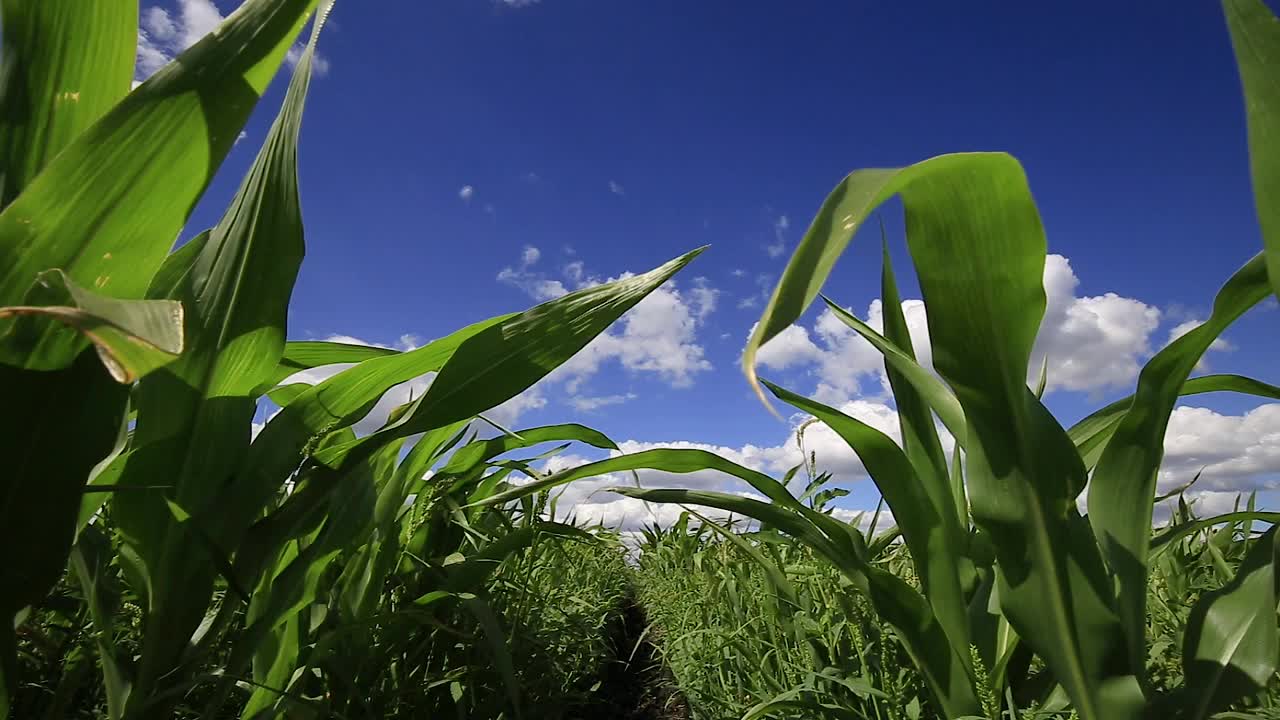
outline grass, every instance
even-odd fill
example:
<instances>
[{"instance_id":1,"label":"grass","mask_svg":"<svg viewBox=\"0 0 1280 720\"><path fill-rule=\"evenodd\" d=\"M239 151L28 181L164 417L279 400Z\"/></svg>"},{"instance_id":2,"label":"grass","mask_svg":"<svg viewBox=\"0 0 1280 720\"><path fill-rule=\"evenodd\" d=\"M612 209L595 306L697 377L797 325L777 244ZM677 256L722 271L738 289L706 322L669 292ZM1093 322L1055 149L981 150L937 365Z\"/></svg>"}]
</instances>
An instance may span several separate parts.
<instances>
[{"instance_id":1,"label":"grass","mask_svg":"<svg viewBox=\"0 0 1280 720\"><path fill-rule=\"evenodd\" d=\"M288 306L307 243L297 182L298 144L315 53L334 0L248 0L218 30L131 91L138 6L106 0L7 0L0 4L4 83L0 90L0 391L0 549L0 718L573 718L612 709L618 671L662 682L668 673L679 692L640 693L649 717L939 718L1122 720L1276 717L1280 629L1276 622L1280 515L1253 508L1202 519L1182 502L1169 525L1152 532L1163 436L1179 396L1214 391L1278 399L1280 387L1236 375L1190 377L1205 350L1241 316L1280 288L1275 138L1280 136L1280 26L1261 0L1224 1L1246 97L1251 159L1263 249L1219 288L1208 320L1159 351L1144 367L1133 394L1064 429L1041 401L1046 378L1028 363L1044 309L1045 234L1022 166L1006 153L946 154L901 168L855 170L827 198L786 267L743 356L754 389L830 427L860 458L898 527L879 535L827 512L840 495L815 458L778 479L700 449L655 449L622 456L612 439L577 423L507 431L483 420L485 412L531 388L693 260L699 249L632 276L469 325L410 352L288 339ZM884 355L902 440L756 376L755 353L820 298L833 265L878 207L893 196L903 201L907 245L929 318L933 367L918 365L886 250L881 286L885 323L879 331L822 296L833 313ZM558 522L549 491L574 480L640 470L724 473L751 486L752 495L622 486L617 493L688 508L679 525L649 530L633 565L615 532ZM297 37L306 38L273 126L221 221L178 246L172 244ZM367 435L353 430L390 388L431 373L431 386ZM538 464L577 443L610 457L547 475ZM301 369L349 365L312 386L289 381ZM697 514L707 506L753 523L717 525ZM637 602L653 623L642 637L634 631ZM646 666L654 642L667 670ZM256 434L252 420L261 407L270 417Z\"/></svg>"}]
</instances>

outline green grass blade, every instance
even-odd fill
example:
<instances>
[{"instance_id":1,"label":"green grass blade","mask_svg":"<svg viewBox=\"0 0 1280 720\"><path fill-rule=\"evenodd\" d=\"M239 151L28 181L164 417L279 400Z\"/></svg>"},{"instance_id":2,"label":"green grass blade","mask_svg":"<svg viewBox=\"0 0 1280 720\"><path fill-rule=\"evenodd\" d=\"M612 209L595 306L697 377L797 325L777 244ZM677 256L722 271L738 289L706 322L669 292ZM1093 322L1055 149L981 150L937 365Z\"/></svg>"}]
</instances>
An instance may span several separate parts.
<instances>
[{"instance_id":1,"label":"green grass blade","mask_svg":"<svg viewBox=\"0 0 1280 720\"><path fill-rule=\"evenodd\" d=\"M979 707L969 677L956 662L948 639L925 599L906 582L889 572L869 565L859 559L839 550L806 518L779 506L725 493L688 490L613 488L612 492L652 502L702 505L753 518L770 525L811 547L844 573L871 602L877 614L893 627L949 717L954 717L976 713Z\"/></svg>"},{"instance_id":2,"label":"green grass blade","mask_svg":"<svg viewBox=\"0 0 1280 720\"><path fill-rule=\"evenodd\" d=\"M406 415L371 435L344 446L333 447L317 454L317 460L333 467L358 460L389 440L430 430L475 415L518 395L577 353L618 318L669 279L703 251L699 248L646 273L577 291L530 309L465 341L442 368L429 389Z\"/></svg>"},{"instance_id":3,"label":"green grass blade","mask_svg":"<svg viewBox=\"0 0 1280 720\"><path fill-rule=\"evenodd\" d=\"M0 96L0 209L5 208L58 153L127 94L133 77L139 15L138 3L127 0L5 0L0 5L0 26L3 30Z\"/></svg>"},{"instance_id":4,"label":"green grass blade","mask_svg":"<svg viewBox=\"0 0 1280 720\"><path fill-rule=\"evenodd\" d=\"M114 613L118 611L119 598L105 579L112 554L111 542L99 528L89 527L82 533L71 553L71 568L81 589L90 618L95 629L95 642L102 668L103 686L107 700L107 716L109 720L117 720L122 717L126 701L132 688L127 672L114 640L115 632Z\"/></svg>"},{"instance_id":5,"label":"green grass blade","mask_svg":"<svg viewBox=\"0 0 1280 720\"><path fill-rule=\"evenodd\" d=\"M1274 526L1253 543L1231 582L1222 588L1203 595L1192 611L1186 627L1183 654L1187 699L1193 704L1187 717L1199 720L1241 698L1264 689L1273 680L1280 654L1280 630L1276 622L1277 594L1277 567L1280 563L1280 548L1277 544L1277 531Z\"/></svg>"},{"instance_id":6,"label":"green grass blade","mask_svg":"<svg viewBox=\"0 0 1280 720\"><path fill-rule=\"evenodd\" d=\"M1248 129L1251 171L1257 215L1261 226L1267 267L1272 292L1280 297L1280 81L1280 23L1263 0L1224 0L1223 4L1244 92Z\"/></svg>"},{"instance_id":7,"label":"green grass blade","mask_svg":"<svg viewBox=\"0 0 1280 720\"><path fill-rule=\"evenodd\" d=\"M1150 540L1149 519L1152 515L1157 476L1163 456L1163 442L1169 419L1186 380L1209 347L1233 321L1270 294L1263 257L1258 255L1233 275L1218 293L1208 321L1169 344L1147 363L1141 372L1132 405L1120 421L1093 471L1088 498L1089 520L1117 586L1120 618L1126 633L1132 672L1143 673L1146 657L1145 641L1147 582L1147 557Z\"/></svg>"},{"instance_id":8,"label":"green grass blade","mask_svg":"<svg viewBox=\"0 0 1280 720\"><path fill-rule=\"evenodd\" d=\"M78 284L114 298L141 298L188 216L232 145L317 0L249 0L215 31L130 94L59 153L0 215L0 305L19 305L39 273L52 268L62 269ZM44 321L39 331L20 335L24 342L0 342L0 360L34 368L51 369L68 364L82 345L74 335Z\"/></svg>"}]
</instances>

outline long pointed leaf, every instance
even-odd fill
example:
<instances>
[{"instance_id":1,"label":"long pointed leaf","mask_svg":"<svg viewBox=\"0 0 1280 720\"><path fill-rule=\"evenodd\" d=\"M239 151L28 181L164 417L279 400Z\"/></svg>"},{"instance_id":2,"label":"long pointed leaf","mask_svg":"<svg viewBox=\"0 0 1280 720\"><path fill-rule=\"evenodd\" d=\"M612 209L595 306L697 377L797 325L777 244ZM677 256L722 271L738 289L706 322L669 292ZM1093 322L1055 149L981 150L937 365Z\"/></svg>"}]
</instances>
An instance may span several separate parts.
<instances>
[{"instance_id":1,"label":"long pointed leaf","mask_svg":"<svg viewBox=\"0 0 1280 720\"><path fill-rule=\"evenodd\" d=\"M1265 263L1259 254L1233 275L1218 293L1208 321L1169 344L1147 363L1141 372L1132 405L1124 415L1100 457L1092 475L1088 499L1089 519L1118 589L1118 608L1129 646L1131 670L1142 674L1147 656L1145 641L1147 582L1147 558L1150 541L1149 519L1152 515L1158 471L1163 458L1165 430L1182 387L1204 353L1230 324L1269 294Z\"/></svg>"}]
</instances>

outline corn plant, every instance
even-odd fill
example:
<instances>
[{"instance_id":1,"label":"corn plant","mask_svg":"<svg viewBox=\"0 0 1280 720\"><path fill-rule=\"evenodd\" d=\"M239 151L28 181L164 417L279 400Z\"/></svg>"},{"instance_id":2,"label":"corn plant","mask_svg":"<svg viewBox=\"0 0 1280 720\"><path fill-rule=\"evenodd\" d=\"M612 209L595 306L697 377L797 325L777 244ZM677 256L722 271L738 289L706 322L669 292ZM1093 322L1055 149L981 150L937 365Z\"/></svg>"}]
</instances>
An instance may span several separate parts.
<instances>
[{"instance_id":1,"label":"corn plant","mask_svg":"<svg viewBox=\"0 0 1280 720\"><path fill-rule=\"evenodd\" d=\"M314 49L332 0L249 0L208 36L131 92L138 5L122 0L4 0L0 144L0 390L7 401L0 443L12 459L0 481L0 538L8 547L25 547L0 572L0 717L8 715L15 663L14 630L57 582L71 560L94 623L109 718L168 717L190 692L213 692L210 708L219 708L237 671L251 666L258 689L245 712L275 712L280 678L298 662L285 642L335 556L363 545L370 532L383 544L395 531L395 498L420 475L393 472L403 440L421 434L435 438L529 388L694 258L697 250L644 274L570 294L526 312L491 318L403 354L329 343L286 343L287 307L305 247L295 162ZM171 252L176 237L308 19L313 26L278 115L251 169L219 224ZM129 656L114 646L108 598L94 591L95 579L117 565L136 603L138 646ZM391 387L427 373L437 373L428 391L372 435L357 438L350 429ZM277 386L296 370L347 361L358 364L313 387ZM256 438L250 432L255 408L267 398L281 408ZM369 612L352 570L352 592L362 612ZM211 675L197 671L215 657L226 666ZM366 563L386 563L375 546ZM117 537L105 542L96 522ZM78 530L86 543L71 551Z\"/></svg>"},{"instance_id":2,"label":"corn plant","mask_svg":"<svg viewBox=\"0 0 1280 720\"><path fill-rule=\"evenodd\" d=\"M848 528L801 505L779 482L719 459L672 451L662 461L671 472L714 467L745 480L772 503L713 493L626 489L619 492L654 501L704 504L748 515L787 532L835 564L902 640L945 717L994 715L981 686L1014 686L1042 706L1070 707L1079 718L1135 718L1166 708L1197 719L1261 692L1275 673L1280 634L1276 624L1276 531L1247 538L1247 551L1236 573L1219 589L1203 594L1190 611L1182 652L1184 684L1160 693L1147 677L1147 589L1156 547L1150 525L1165 427L1181 394L1227 390L1277 398L1276 387L1236 375L1188 379L1204 352L1240 315L1272 294L1266 266L1275 259L1273 136L1280 131L1275 85L1262 79L1280 53L1280 30L1261 2L1226 2L1249 102L1251 152L1267 250L1246 263L1219 291L1208 321L1155 355L1142 371L1135 394L1064 430L1029 386L1029 360L1045 304L1042 276L1046 252L1045 233L1020 164L1007 154L979 153L940 156L906 168L857 171L831 192L791 259L745 351L744 368L758 390L753 359L759 347L794 322L811 303L856 231L878 206L895 195L903 202L908 243L928 313L935 374L916 363L886 250L882 290L886 327L882 335L828 299L831 311L882 352L898 409L903 445L855 418L766 382L773 396L827 423L858 455L896 518L920 588L869 563L865 547ZM934 417L953 435L965 462L946 462ZM1189 532L1236 518L1208 518L1175 532ZM1045 672L1027 676L1029 650ZM601 471L628 465L618 460L598 464ZM1275 513L1245 513L1274 523ZM1076 507L1084 493L1088 515Z\"/></svg>"}]
</instances>

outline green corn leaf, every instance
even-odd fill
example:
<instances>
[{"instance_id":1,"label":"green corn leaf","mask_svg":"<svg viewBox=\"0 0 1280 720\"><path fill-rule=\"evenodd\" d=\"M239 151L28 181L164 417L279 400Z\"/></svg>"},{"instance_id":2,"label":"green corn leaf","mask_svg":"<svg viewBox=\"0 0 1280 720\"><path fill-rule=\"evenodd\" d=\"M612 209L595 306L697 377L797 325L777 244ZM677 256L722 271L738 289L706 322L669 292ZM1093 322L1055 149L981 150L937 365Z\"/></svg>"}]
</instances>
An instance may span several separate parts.
<instances>
[{"instance_id":1,"label":"green corn leaf","mask_svg":"<svg viewBox=\"0 0 1280 720\"><path fill-rule=\"evenodd\" d=\"M505 435L490 439L477 441L458 449L438 471L443 474L457 474L466 471L477 464L514 450L528 447L542 443L563 440L575 440L601 449L618 450L616 443L602 433L591 428L577 424L564 424L520 430L516 435Z\"/></svg>"},{"instance_id":2,"label":"green corn leaf","mask_svg":"<svg viewBox=\"0 0 1280 720\"><path fill-rule=\"evenodd\" d=\"M167 457L155 460L164 466L175 487L167 497L150 493L119 493L111 500L115 524L146 566L152 593L131 713L141 713L142 704L159 690L157 683L172 683L192 634L206 614L218 568L208 547L234 549L218 531L218 519L227 514L255 517L264 509L225 491L249 447L249 425L255 410L255 389L274 370L283 351L288 303L305 248L297 184L297 147L315 44L331 3L326 3L313 27L311 38L297 65L280 110L255 161L222 219L198 248L172 263L153 292L166 293L186 306L186 353L177 361L145 379L137 393L138 418L134 440L139 448L162 443L168 450ZM148 463L123 470L121 485L149 484ZM248 3L218 32L228 36L241 32L237 23L253 14ZM177 523L166 510L173 502L193 516L193 523ZM264 23L284 11L284 4L276 3L275 13L258 19ZM271 38L270 26L256 28L262 37ZM191 50L217 46L206 41ZM264 70L246 68L248 76Z\"/></svg>"},{"instance_id":3,"label":"green corn leaf","mask_svg":"<svg viewBox=\"0 0 1280 720\"><path fill-rule=\"evenodd\" d=\"M24 371L0 363L0 386L4 392L5 412L0 413L0 445L9 461L0 479L0 547L23 548L0 565L0 669L7 669L12 656L4 657L5 647L12 653L13 615L24 607L39 602L63 573L76 531L82 491L93 467L111 452L124 416L129 388L113 381L93 352L84 352L71 367L56 371Z\"/></svg>"},{"instance_id":4,"label":"green corn leaf","mask_svg":"<svg viewBox=\"0 0 1280 720\"><path fill-rule=\"evenodd\" d=\"M1280 85L1275 81L1280 74L1280 23L1263 0L1224 0L1223 4L1244 92L1248 129L1251 170L1256 209L1263 236L1267 271L1273 293L1280 297Z\"/></svg>"},{"instance_id":5,"label":"green corn leaf","mask_svg":"<svg viewBox=\"0 0 1280 720\"><path fill-rule=\"evenodd\" d=\"M917 363L915 359L854 315L824 296L823 301L834 316L860 335L882 353L887 368L892 368L901 380L906 382L938 417L959 444L965 441L967 433L963 411L960 404L951 391L937 376Z\"/></svg>"},{"instance_id":6,"label":"green corn leaf","mask_svg":"<svg viewBox=\"0 0 1280 720\"><path fill-rule=\"evenodd\" d=\"M1280 653L1280 631L1276 621L1277 599L1277 567L1280 563L1280 546L1277 542L1277 531L1274 526L1255 541L1229 584L1220 589L1204 594L1192 610L1184 635L1183 662L1189 713L1187 717L1199 720L1243 697L1264 689L1273 679Z\"/></svg>"},{"instance_id":7,"label":"green corn leaf","mask_svg":"<svg viewBox=\"0 0 1280 720\"><path fill-rule=\"evenodd\" d=\"M3 33L0 78L0 210L7 206L56 155L128 93L134 70L139 13L138 3L127 0L5 0L0 5L0 27Z\"/></svg>"},{"instance_id":8,"label":"green corn leaf","mask_svg":"<svg viewBox=\"0 0 1280 720\"><path fill-rule=\"evenodd\" d=\"M1232 276L1219 292L1208 321L1169 344L1147 363L1140 375L1133 402L1116 427L1093 471L1088 500L1089 520L1117 586L1120 617L1129 645L1131 671L1142 673L1147 655L1145 642L1148 550L1151 538L1148 520L1152 515L1157 476L1163 455L1163 441L1169 418L1187 378L1208 348L1236 318L1270 294L1263 257L1258 255Z\"/></svg>"},{"instance_id":9,"label":"green corn leaf","mask_svg":"<svg viewBox=\"0 0 1280 720\"><path fill-rule=\"evenodd\" d=\"M71 568L81 589L90 618L96 631L95 640L103 672L104 689L106 694L109 720L117 720L122 717L131 686L124 661L114 642L115 631L114 614L118 609L119 599L118 593L105 578L111 558L110 540L99 529L91 527L82 532L71 552Z\"/></svg>"},{"instance_id":10,"label":"green corn leaf","mask_svg":"<svg viewBox=\"0 0 1280 720\"><path fill-rule=\"evenodd\" d=\"M282 687L297 665L299 647L279 639L288 633L287 621L315 601L320 581L331 560L346 548L361 545L372 527L376 499L375 480L379 467L393 461L399 450L399 444L390 444L350 474L335 481L338 489L329 495L324 523L312 541L283 556L274 571L264 574L253 594L246 620L248 626L237 642L228 665L233 669L240 667L249 657L253 657L255 679L269 687ZM243 712L246 718L275 703L277 693L260 687L251 696ZM264 638L275 636L276 642L264 642Z\"/></svg>"},{"instance_id":11,"label":"green corn leaf","mask_svg":"<svg viewBox=\"0 0 1280 720\"><path fill-rule=\"evenodd\" d=\"M970 643L965 601L960 574L965 566L972 575L972 562L967 563L961 552L965 544L956 517L945 475L937 479L942 501L931 497L919 469L890 437L871 427L834 409L785 390L766 381L761 382L777 398L822 421L848 444L859 457L891 511L908 546L926 598L951 643L947 650L951 657L939 663L955 662L961 668L971 671L968 650Z\"/></svg>"},{"instance_id":12,"label":"green corn leaf","mask_svg":"<svg viewBox=\"0 0 1280 720\"><path fill-rule=\"evenodd\" d=\"M1046 239L1020 164L1004 153L941 155L901 170L869 170L852 173L829 196L789 264L744 355L744 367L753 383L755 350L797 318L811 302L856 229L876 206L898 193L906 214L906 234L929 316L934 367L953 390L966 418L961 443L966 452L970 507L977 525L990 533L1002 568L1001 602L1015 629L1038 653L1068 691L1082 720L1138 717L1144 701L1135 676L1116 672L1117 659L1126 655L1097 547L1087 541L1088 529L1073 503L1085 483L1085 472L1069 439L1027 386L1029 357L1046 301L1042 284Z\"/></svg>"},{"instance_id":13,"label":"green corn leaf","mask_svg":"<svg viewBox=\"0 0 1280 720\"><path fill-rule=\"evenodd\" d=\"M355 363L374 358L399 354L400 351L385 348L324 341L290 341L285 344L284 351L277 368L265 383L266 388L274 387L292 375L305 370L328 365Z\"/></svg>"},{"instance_id":14,"label":"green corn leaf","mask_svg":"<svg viewBox=\"0 0 1280 720\"><path fill-rule=\"evenodd\" d=\"M1254 511L1236 511L1206 518L1188 520L1171 525L1151 539L1150 548L1150 557L1155 558L1161 553L1174 546L1177 541L1194 534L1220 524L1242 521L1257 521L1280 525L1280 512Z\"/></svg>"},{"instance_id":15,"label":"green corn leaf","mask_svg":"<svg viewBox=\"0 0 1280 720\"><path fill-rule=\"evenodd\" d=\"M333 467L356 461L389 440L433 429L477 414L518 395L573 356L632 307L693 260L704 248L696 249L646 273L579 290L521 313L466 340L446 363L428 390L403 417L378 431L349 445L330 448L316 455L319 461Z\"/></svg>"},{"instance_id":16,"label":"green corn leaf","mask_svg":"<svg viewBox=\"0 0 1280 720\"><path fill-rule=\"evenodd\" d=\"M18 305L40 271L61 268L77 284L117 298L141 298L190 213L232 145L317 0L249 0L218 29L140 86L58 153L0 215L0 305ZM0 360L38 370L67 366L83 343L54 325L39 322L39 326L0 343ZM54 46L81 54L84 43Z\"/></svg>"},{"instance_id":17,"label":"green corn leaf","mask_svg":"<svg viewBox=\"0 0 1280 720\"><path fill-rule=\"evenodd\" d=\"M51 270L37 277L37 294L57 304L28 305L0 307L0 319L24 316L44 317L70 327L90 340L107 370L119 382L129 384L174 360L183 349L183 308L179 302L167 300L121 300L96 294L78 286L61 270ZM31 328L17 325L10 328L10 334Z\"/></svg>"},{"instance_id":18,"label":"green corn leaf","mask_svg":"<svg viewBox=\"0 0 1280 720\"><path fill-rule=\"evenodd\" d=\"M886 361L885 368L898 412L904 450L919 477L923 490L939 516L947 519L946 528L959 539L959 527L948 519L958 517L949 480L948 464L935 426L931 404L919 393L911 382L890 363ZM881 294L886 341L893 342L910 360L915 360L914 349L902 307L887 242L883 246L882 289ZM965 647L966 642L956 647Z\"/></svg>"},{"instance_id":19,"label":"green corn leaf","mask_svg":"<svg viewBox=\"0 0 1280 720\"><path fill-rule=\"evenodd\" d=\"M856 530L828 515L812 510L791 496L783 485L763 473L744 467L710 452L694 449L655 449L615 457L564 470L547 477L497 493L472 503L479 506L497 505L526 497L580 479L617 472L650 469L675 473L686 473L709 469L716 470L742 480L780 506L805 518L830 539L825 542L837 543L829 549L832 553L847 552L862 557L863 553L853 546Z\"/></svg>"},{"instance_id":20,"label":"green corn leaf","mask_svg":"<svg viewBox=\"0 0 1280 720\"><path fill-rule=\"evenodd\" d=\"M239 498L245 507L258 507L267 502L307 455L316 450L322 439L354 424L369 412L386 391L399 384L440 369L466 340L513 317L504 315L476 323L412 351L368 359L305 390L291 399L267 424L252 444L248 454L227 491L228 495ZM233 542L256 519L252 514L227 512L220 517L220 534ZM351 443L350 437L335 441L338 446Z\"/></svg>"},{"instance_id":21,"label":"green corn leaf","mask_svg":"<svg viewBox=\"0 0 1280 720\"><path fill-rule=\"evenodd\" d=\"M1132 404L1135 396L1129 396L1104 407L1075 424L1068 433L1081 455L1087 469L1092 470ZM1232 392L1280 400L1280 387L1239 375L1218 374L1192 378L1186 381L1179 392L1180 397L1212 392Z\"/></svg>"}]
</instances>

